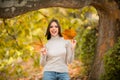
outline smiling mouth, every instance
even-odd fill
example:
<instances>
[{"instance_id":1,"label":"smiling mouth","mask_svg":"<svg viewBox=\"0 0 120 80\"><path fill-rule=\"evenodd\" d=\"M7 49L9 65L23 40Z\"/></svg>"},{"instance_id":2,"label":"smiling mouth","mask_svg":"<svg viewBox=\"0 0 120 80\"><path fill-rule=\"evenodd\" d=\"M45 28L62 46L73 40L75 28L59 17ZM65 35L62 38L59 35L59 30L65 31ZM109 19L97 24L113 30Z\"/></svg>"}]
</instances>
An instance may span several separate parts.
<instances>
[{"instance_id":1,"label":"smiling mouth","mask_svg":"<svg viewBox=\"0 0 120 80\"><path fill-rule=\"evenodd\" d=\"M58 31L55 30L51 31L53 34L58 33L56 32Z\"/></svg>"}]
</instances>

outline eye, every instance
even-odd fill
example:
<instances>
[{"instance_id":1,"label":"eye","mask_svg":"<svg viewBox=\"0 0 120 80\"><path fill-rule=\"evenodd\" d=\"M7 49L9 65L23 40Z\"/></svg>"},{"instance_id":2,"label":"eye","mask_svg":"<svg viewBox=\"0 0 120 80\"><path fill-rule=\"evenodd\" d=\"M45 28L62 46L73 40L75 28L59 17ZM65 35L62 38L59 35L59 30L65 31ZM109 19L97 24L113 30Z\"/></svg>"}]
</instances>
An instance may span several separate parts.
<instances>
[{"instance_id":1,"label":"eye","mask_svg":"<svg viewBox=\"0 0 120 80\"><path fill-rule=\"evenodd\" d=\"M51 29L53 26L50 26Z\"/></svg>"},{"instance_id":2,"label":"eye","mask_svg":"<svg viewBox=\"0 0 120 80\"><path fill-rule=\"evenodd\" d=\"M57 28L58 28L58 26L54 26Z\"/></svg>"},{"instance_id":3,"label":"eye","mask_svg":"<svg viewBox=\"0 0 120 80\"><path fill-rule=\"evenodd\" d=\"M58 28L58 26L55 26L55 28Z\"/></svg>"},{"instance_id":4,"label":"eye","mask_svg":"<svg viewBox=\"0 0 120 80\"><path fill-rule=\"evenodd\" d=\"M58 26L50 26L50 28L54 28L52 27L58 28Z\"/></svg>"}]
</instances>

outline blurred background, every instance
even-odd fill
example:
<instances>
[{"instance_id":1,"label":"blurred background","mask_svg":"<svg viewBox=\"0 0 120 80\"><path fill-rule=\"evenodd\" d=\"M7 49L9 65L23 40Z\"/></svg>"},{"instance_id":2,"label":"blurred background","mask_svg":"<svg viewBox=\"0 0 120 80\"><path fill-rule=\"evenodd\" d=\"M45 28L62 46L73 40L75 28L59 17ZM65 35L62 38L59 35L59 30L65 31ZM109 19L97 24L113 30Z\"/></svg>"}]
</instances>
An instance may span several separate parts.
<instances>
[{"instance_id":1,"label":"blurred background","mask_svg":"<svg viewBox=\"0 0 120 80\"><path fill-rule=\"evenodd\" d=\"M95 8L91 6L87 6L81 9L77 9L63 8L58 7L46 8L35 11L29 12L25 14L20 15L16 17L8 19L0 19L0 80L41 80L42 78L42 69L43 69L40 65L39 60L40 62L40 49L47 41L45 35L48 23L52 18L58 19L62 28L62 33L65 39L67 39L72 40L73 38L77 40L77 45L75 51L75 58L74 62L70 65L69 66L69 73L71 77L72 80L86 80L89 74L95 51L96 42L97 42L98 31L99 17L97 12Z\"/></svg>"}]
</instances>

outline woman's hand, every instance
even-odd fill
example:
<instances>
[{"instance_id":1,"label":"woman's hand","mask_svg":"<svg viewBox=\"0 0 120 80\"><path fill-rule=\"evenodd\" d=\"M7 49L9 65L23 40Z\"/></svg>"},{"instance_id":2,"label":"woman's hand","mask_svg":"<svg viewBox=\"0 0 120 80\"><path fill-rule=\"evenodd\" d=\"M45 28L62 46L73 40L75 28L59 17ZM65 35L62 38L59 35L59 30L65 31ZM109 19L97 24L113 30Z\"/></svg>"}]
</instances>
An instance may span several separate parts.
<instances>
[{"instance_id":1,"label":"woman's hand","mask_svg":"<svg viewBox=\"0 0 120 80\"><path fill-rule=\"evenodd\" d=\"M41 47L40 53L44 55L46 55L47 51L47 50L44 46L42 49Z\"/></svg>"},{"instance_id":2,"label":"woman's hand","mask_svg":"<svg viewBox=\"0 0 120 80\"><path fill-rule=\"evenodd\" d=\"M72 47L74 50L77 42L74 38L73 40L71 40Z\"/></svg>"}]
</instances>

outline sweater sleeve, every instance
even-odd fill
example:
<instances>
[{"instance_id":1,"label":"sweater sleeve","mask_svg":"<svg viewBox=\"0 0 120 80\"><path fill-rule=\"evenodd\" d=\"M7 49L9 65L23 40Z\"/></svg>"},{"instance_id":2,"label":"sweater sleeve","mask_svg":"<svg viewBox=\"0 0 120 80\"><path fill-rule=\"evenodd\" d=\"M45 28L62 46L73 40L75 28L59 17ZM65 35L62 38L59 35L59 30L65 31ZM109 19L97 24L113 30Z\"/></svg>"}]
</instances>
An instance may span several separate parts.
<instances>
[{"instance_id":1,"label":"sweater sleeve","mask_svg":"<svg viewBox=\"0 0 120 80\"><path fill-rule=\"evenodd\" d=\"M67 64L69 64L73 62L74 58L74 49L72 49L72 45L70 41L67 41L66 48L66 60Z\"/></svg>"}]
</instances>

